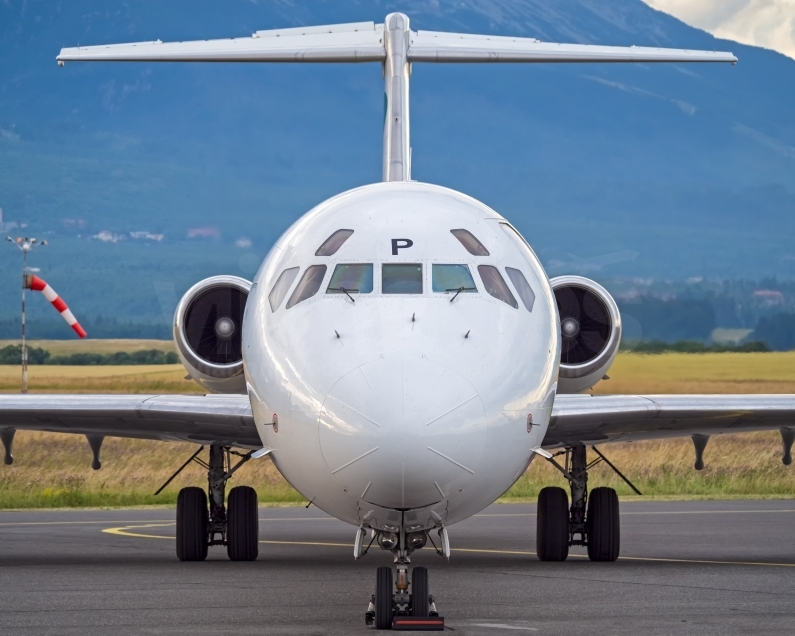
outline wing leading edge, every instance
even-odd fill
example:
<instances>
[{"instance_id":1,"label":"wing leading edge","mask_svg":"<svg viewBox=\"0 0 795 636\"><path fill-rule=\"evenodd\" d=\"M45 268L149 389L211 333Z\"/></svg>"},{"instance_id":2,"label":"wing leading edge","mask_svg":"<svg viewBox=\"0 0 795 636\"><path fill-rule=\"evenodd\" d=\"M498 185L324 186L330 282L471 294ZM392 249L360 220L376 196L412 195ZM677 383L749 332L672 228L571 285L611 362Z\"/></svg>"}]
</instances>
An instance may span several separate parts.
<instances>
[{"instance_id":1,"label":"wing leading edge","mask_svg":"<svg viewBox=\"0 0 795 636\"><path fill-rule=\"evenodd\" d=\"M0 429L6 428L116 437L124 437L170 441L184 441L202 444L220 443L225 445L256 449L262 446L252 415L248 397L240 395L213 395L201 396L167 395L154 396L140 395L0 395Z\"/></svg>"},{"instance_id":2,"label":"wing leading edge","mask_svg":"<svg viewBox=\"0 0 795 636\"><path fill-rule=\"evenodd\" d=\"M546 447L566 446L577 443L594 444L618 441L636 441L648 439L678 437L700 434L706 435L776 429L795 426L795 395L653 395L649 396L617 395L561 395L556 397L550 424L542 445Z\"/></svg>"}]
</instances>

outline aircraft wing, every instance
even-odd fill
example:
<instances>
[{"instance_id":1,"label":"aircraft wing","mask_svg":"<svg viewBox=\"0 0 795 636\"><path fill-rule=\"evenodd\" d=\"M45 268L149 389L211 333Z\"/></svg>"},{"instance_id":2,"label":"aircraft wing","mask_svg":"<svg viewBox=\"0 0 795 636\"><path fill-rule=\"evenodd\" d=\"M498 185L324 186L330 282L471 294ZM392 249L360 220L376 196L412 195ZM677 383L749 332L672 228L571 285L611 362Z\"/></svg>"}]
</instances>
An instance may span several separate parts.
<instances>
[{"instance_id":1,"label":"aircraft wing","mask_svg":"<svg viewBox=\"0 0 795 636\"><path fill-rule=\"evenodd\" d=\"M678 437L700 434L707 435L795 427L795 395L654 395L646 396L624 395L558 395L555 400L551 421L542 445L547 448L570 445L579 442L587 444Z\"/></svg>"},{"instance_id":2,"label":"aircraft wing","mask_svg":"<svg viewBox=\"0 0 795 636\"><path fill-rule=\"evenodd\" d=\"M721 52L645 47L623 47L592 45L548 43L529 38L521 38L424 31L413 32L407 57L412 62L438 62L443 63L466 62L474 63L485 62L503 63L602 62L722 62L737 63L737 58L731 53Z\"/></svg>"},{"instance_id":3,"label":"aircraft wing","mask_svg":"<svg viewBox=\"0 0 795 636\"><path fill-rule=\"evenodd\" d=\"M124 437L171 441L184 441L202 444L218 443L238 447L259 449L262 444L255 427L248 398L244 395L78 395L27 394L23 395L0 395L0 429L7 428L116 437Z\"/></svg>"}]
</instances>

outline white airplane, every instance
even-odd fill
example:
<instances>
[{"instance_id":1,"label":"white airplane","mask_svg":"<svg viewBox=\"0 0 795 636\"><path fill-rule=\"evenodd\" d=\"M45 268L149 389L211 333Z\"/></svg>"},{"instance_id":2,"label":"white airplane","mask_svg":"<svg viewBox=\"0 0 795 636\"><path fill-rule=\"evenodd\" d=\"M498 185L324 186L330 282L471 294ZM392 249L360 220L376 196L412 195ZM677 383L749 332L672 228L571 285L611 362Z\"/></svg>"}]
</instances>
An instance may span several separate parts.
<instances>
[{"instance_id":1,"label":"white airplane","mask_svg":"<svg viewBox=\"0 0 795 636\"><path fill-rule=\"evenodd\" d=\"M619 506L614 489L587 487L587 446L606 462L597 443L693 435L699 464L710 434L781 428L787 464L794 437L795 396L734 395L580 396L605 376L618 350L622 321L611 294L595 282L575 275L549 279L533 250L509 221L480 201L444 187L413 181L410 176L409 85L412 64L423 62L737 62L731 53L648 48L554 44L523 38L411 31L407 15L392 13L383 24L365 23L260 31L247 38L179 43L152 42L62 49L57 63L86 61L299 62L370 62L382 64L386 97L382 182L341 193L307 212L276 242L252 282L228 275L201 280L184 295L176 311L173 337L189 375L214 395L10 395L0 397L0 426L9 464L15 428L86 434L98 469L101 440L106 436L188 441L209 446L208 489L185 488L178 494L176 555L183 561L204 560L211 545L225 545L231 560L254 560L258 554L257 497L252 487L237 486L225 497L225 484L242 462L268 454L291 486L322 510L354 526L354 558L361 558L373 543L394 554L394 568L378 567L376 588L365 618L381 629L444 625L429 594L427 569L410 566L410 555L430 541L442 556L450 558L448 528L490 505L518 479L537 455L554 463L571 484L571 502L563 488L543 488L538 500L537 551L540 560L564 561L571 545L586 546L592 561L615 561L620 549Z\"/></svg>"}]
</instances>

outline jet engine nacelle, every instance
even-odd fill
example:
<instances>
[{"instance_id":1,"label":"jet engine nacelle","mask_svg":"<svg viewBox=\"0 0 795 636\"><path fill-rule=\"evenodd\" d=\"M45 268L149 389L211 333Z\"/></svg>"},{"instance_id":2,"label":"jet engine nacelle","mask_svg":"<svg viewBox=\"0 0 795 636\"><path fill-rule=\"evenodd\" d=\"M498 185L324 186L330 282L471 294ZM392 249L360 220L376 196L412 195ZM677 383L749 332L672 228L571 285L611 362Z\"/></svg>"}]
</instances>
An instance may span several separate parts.
<instances>
[{"instance_id":1,"label":"jet engine nacelle","mask_svg":"<svg viewBox=\"0 0 795 636\"><path fill-rule=\"evenodd\" d=\"M179 302L174 319L174 337L180 359L192 378L210 392L233 394L246 392L242 355L242 324L246 302L252 283L236 276L214 276L201 281L188 290Z\"/></svg>"},{"instance_id":2,"label":"jet engine nacelle","mask_svg":"<svg viewBox=\"0 0 795 636\"><path fill-rule=\"evenodd\" d=\"M589 389L602 379L611 365L618 351L621 338L621 317L614 299L604 288L592 280L578 276L561 276L550 280L556 298L561 325L561 354L558 387L558 393L578 393Z\"/></svg>"}]
</instances>

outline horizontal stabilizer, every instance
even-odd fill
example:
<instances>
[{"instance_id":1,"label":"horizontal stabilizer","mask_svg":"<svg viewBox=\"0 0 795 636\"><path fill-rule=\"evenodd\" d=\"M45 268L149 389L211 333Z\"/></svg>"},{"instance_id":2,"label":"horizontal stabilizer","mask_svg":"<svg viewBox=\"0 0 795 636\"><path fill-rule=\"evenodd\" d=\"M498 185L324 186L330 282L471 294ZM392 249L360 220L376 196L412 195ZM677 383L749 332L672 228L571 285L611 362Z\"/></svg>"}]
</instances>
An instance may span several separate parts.
<instances>
[{"instance_id":1,"label":"horizontal stabilizer","mask_svg":"<svg viewBox=\"0 0 795 636\"><path fill-rule=\"evenodd\" d=\"M548 43L529 38L519 38L496 36L475 36L466 34L420 31L412 35L407 57L412 62L463 63L500 63L613 62L723 62L736 63L737 59L732 53L644 47L621 47L592 45Z\"/></svg>"},{"instance_id":2,"label":"horizontal stabilizer","mask_svg":"<svg viewBox=\"0 0 795 636\"><path fill-rule=\"evenodd\" d=\"M160 41L67 48L62 49L57 58L59 63L71 61L255 62L385 62L384 26L369 22L257 31L251 37L166 43ZM639 62L736 62L737 58L731 53L645 47L620 47L592 45L548 43L529 38L422 31L410 32L406 58L411 62L462 63L486 63Z\"/></svg>"},{"instance_id":3,"label":"horizontal stabilizer","mask_svg":"<svg viewBox=\"0 0 795 636\"><path fill-rule=\"evenodd\" d=\"M57 58L58 63L72 61L224 62L371 62L384 60L383 27L371 22L331 26L260 31L250 37L225 39L166 43L160 41L67 48L62 49Z\"/></svg>"}]
</instances>

